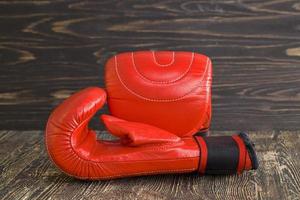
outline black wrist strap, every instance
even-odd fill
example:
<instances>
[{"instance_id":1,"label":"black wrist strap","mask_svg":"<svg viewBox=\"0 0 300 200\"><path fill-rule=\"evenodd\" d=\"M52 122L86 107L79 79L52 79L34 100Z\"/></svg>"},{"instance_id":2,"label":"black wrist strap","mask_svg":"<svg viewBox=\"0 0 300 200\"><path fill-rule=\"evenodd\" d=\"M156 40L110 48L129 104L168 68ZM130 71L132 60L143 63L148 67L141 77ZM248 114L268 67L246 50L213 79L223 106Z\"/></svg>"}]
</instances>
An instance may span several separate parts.
<instances>
[{"instance_id":1,"label":"black wrist strap","mask_svg":"<svg viewBox=\"0 0 300 200\"><path fill-rule=\"evenodd\" d=\"M245 169L246 163L246 158L247 152L249 156L251 161L252 169L257 169L258 165L257 159L253 145L249 138L247 134L243 133L238 134L240 135L226 136L216 136L208 137L194 136L197 142L199 147L200 156L199 163L199 173L204 174L228 174L241 173Z\"/></svg>"}]
</instances>

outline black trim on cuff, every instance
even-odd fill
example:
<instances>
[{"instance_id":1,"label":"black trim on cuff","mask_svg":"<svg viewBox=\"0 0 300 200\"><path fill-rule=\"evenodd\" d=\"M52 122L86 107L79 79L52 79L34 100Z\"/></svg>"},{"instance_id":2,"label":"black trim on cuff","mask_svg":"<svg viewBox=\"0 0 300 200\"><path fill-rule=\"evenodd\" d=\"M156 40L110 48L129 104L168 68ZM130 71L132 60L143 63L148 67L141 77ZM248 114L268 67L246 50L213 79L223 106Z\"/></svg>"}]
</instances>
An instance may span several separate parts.
<instances>
[{"instance_id":1,"label":"black trim on cuff","mask_svg":"<svg viewBox=\"0 0 300 200\"><path fill-rule=\"evenodd\" d=\"M236 143L231 136L214 136L212 137L203 137L206 143L208 152L206 170L205 174L234 174L237 172L237 168L239 161L239 149Z\"/></svg>"},{"instance_id":2,"label":"black trim on cuff","mask_svg":"<svg viewBox=\"0 0 300 200\"><path fill-rule=\"evenodd\" d=\"M249 155L252 165L252 169L257 169L259 167L259 163L258 160L254 146L255 146L253 142L250 139L247 133L243 132L241 132L240 134L239 132L239 137L241 137L244 142L245 145Z\"/></svg>"}]
</instances>

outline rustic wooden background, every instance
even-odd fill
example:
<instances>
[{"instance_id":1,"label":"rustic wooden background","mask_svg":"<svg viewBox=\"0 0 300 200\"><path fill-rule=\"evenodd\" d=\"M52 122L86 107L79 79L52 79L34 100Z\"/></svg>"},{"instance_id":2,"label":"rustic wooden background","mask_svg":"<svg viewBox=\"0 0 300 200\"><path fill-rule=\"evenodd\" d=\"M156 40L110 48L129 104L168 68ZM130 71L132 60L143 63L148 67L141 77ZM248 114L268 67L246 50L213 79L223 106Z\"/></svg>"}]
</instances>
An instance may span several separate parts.
<instances>
[{"instance_id":1,"label":"rustic wooden background","mask_svg":"<svg viewBox=\"0 0 300 200\"><path fill-rule=\"evenodd\" d=\"M46 0L0 0L0 129L3 130L0 135L0 199L39 199L53 197L57 199L63 198L66 191L66 198L87 199L92 196L98 199L116 198L161 199L205 199L206 194L209 199L228 197L235 199L239 198L280 199L300 199L299 145L300 111L300 0L198 0L169 0L165 1L153 0L136 0L128 1L108 0L94 1ZM204 53L212 58L214 71L213 92L213 112L212 131L223 131L245 130L250 132L252 138L257 144L262 165L258 172L251 172L239 177L199 177L190 175L145 177L103 182L80 182L67 177L58 172L48 160L43 147L43 130L50 111L60 102L79 89L93 85L103 86L103 63L111 56L119 52L146 49L161 50L165 49L194 51ZM99 130L104 128L93 121L92 126Z\"/></svg>"}]
</instances>

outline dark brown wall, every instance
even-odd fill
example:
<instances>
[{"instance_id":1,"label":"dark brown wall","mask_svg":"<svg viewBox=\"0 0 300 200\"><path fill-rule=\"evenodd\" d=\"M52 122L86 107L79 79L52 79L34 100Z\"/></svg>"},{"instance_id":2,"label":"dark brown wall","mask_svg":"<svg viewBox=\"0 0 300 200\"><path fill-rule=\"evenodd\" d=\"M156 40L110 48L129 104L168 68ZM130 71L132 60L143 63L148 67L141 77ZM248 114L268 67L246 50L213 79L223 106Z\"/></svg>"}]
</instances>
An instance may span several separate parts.
<instances>
[{"instance_id":1,"label":"dark brown wall","mask_svg":"<svg viewBox=\"0 0 300 200\"><path fill-rule=\"evenodd\" d=\"M107 58L118 52L146 49L157 49L183 50L201 52L211 57L214 65L213 100L213 130L296 130L300 128L300 1L264 1L260 0L244 1L129 1L54 1L0 1L0 129L44 129L46 120L52 108L76 90L93 85L103 86L103 64Z\"/></svg>"}]
</instances>

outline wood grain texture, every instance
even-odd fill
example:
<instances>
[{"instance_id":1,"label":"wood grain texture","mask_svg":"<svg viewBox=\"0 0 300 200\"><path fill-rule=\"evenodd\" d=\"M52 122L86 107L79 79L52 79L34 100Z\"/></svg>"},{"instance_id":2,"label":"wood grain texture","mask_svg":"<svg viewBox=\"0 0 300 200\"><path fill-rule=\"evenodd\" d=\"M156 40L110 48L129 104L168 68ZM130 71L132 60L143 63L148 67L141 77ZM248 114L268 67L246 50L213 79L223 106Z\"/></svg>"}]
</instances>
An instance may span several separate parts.
<instances>
[{"instance_id":1,"label":"wood grain texture","mask_svg":"<svg viewBox=\"0 0 300 200\"><path fill-rule=\"evenodd\" d=\"M260 163L260 168L256 171L250 171L241 175L223 176L199 176L195 174L167 175L146 176L140 177L119 179L106 181L80 181L67 176L55 168L48 158L45 148L41 131L0 131L0 177L0 199L6 200L25 199L113 199L185 199L191 200L196 199L281 199L300 199L300 132L277 131L265 132L249 132L250 136L255 143ZM213 135L233 133L231 132L216 132L216 130ZM103 136L108 138L107 134Z\"/></svg>"},{"instance_id":2,"label":"wood grain texture","mask_svg":"<svg viewBox=\"0 0 300 200\"><path fill-rule=\"evenodd\" d=\"M103 86L103 67L106 60L111 56L119 52L149 49L158 50L181 50L201 52L212 57L214 70L213 95L213 130L299 130L300 126L300 88L300 0L246 0L210 1L174 0L170 1L144 0L119 1L115 0L95 1L48 0L36 1L6 1L0 0L0 9L0 129L5 130L43 129L50 112L54 107L73 92L85 87L93 85Z\"/></svg>"}]
</instances>

